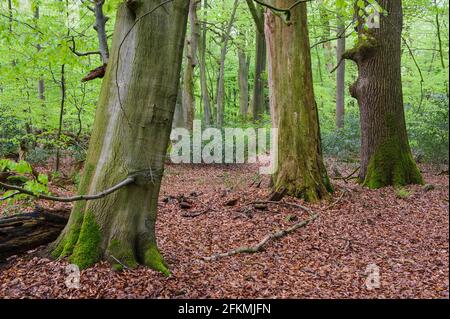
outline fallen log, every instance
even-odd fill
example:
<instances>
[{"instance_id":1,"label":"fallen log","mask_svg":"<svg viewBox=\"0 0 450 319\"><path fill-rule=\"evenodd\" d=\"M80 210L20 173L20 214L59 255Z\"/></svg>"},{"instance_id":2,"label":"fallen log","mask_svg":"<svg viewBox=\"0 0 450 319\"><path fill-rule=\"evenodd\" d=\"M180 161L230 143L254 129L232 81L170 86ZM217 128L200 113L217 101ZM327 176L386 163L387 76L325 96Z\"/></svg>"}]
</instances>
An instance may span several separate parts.
<instances>
[{"instance_id":1,"label":"fallen log","mask_svg":"<svg viewBox=\"0 0 450 319\"><path fill-rule=\"evenodd\" d=\"M25 252L56 240L62 230L68 221L68 217L47 212L41 208L37 208L32 213L22 214L0 218L0 262L10 256Z\"/></svg>"}]
</instances>

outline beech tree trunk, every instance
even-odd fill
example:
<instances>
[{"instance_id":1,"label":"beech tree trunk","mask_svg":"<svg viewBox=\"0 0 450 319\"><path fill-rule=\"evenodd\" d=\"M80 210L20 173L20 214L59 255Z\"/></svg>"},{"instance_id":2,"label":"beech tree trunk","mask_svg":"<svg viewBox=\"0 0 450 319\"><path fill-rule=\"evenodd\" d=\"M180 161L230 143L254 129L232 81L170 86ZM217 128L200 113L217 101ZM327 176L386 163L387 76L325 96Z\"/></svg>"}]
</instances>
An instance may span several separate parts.
<instances>
[{"instance_id":1,"label":"beech tree trunk","mask_svg":"<svg viewBox=\"0 0 450 319\"><path fill-rule=\"evenodd\" d=\"M422 184L423 180L411 154L406 128L402 88L401 67L401 38L403 22L402 4L400 0L396 1L382 0L378 2L389 14L381 16L380 27L365 30L362 22L358 28L359 36L359 42L356 46L345 53L345 57L357 63L359 76L357 80L350 88L351 95L357 99L360 108L361 128L361 167L359 176L363 184L371 188L378 188L390 185Z\"/></svg>"},{"instance_id":2,"label":"beech tree trunk","mask_svg":"<svg viewBox=\"0 0 450 319\"><path fill-rule=\"evenodd\" d=\"M273 179L275 192L285 192L290 195L302 198L308 201L315 201L327 197L332 188L323 163L317 105L314 98L310 51L307 22L307 10L306 3L301 3L291 10L291 24L289 25L269 10L266 11L266 37L269 55L269 77L270 99L273 123L278 129L278 167ZM296 0L272 0L271 4L278 8L291 6Z\"/></svg>"},{"instance_id":3,"label":"beech tree trunk","mask_svg":"<svg viewBox=\"0 0 450 319\"><path fill-rule=\"evenodd\" d=\"M73 209L67 226L52 246L52 255L57 258L68 256L71 262L85 268L104 258L114 263L118 260L129 268L141 263L168 275L169 271L157 247L155 228L158 197L178 90L184 40L188 15L189 1L175 0L169 3L163 3L159 0L131 1L121 5L118 10L111 54L100 95L89 149L78 194L92 194L100 192L118 183L128 176L136 176L135 182L122 188L118 191L98 200L77 202Z\"/></svg>"},{"instance_id":4,"label":"beech tree trunk","mask_svg":"<svg viewBox=\"0 0 450 319\"><path fill-rule=\"evenodd\" d=\"M238 53L239 65L239 74L238 78L239 86L239 93L240 115L244 118L248 117L247 116L249 101L249 87L248 83L249 69L249 61L244 51L239 49Z\"/></svg>"},{"instance_id":5,"label":"beech tree trunk","mask_svg":"<svg viewBox=\"0 0 450 319\"><path fill-rule=\"evenodd\" d=\"M186 62L184 69L182 101L185 126L189 131L193 131L193 123L195 115L194 74L195 68L198 63L196 54L197 52L199 33L199 28L197 16L197 0L190 0L189 11L190 33L189 37L186 38L185 45Z\"/></svg>"}]
</instances>

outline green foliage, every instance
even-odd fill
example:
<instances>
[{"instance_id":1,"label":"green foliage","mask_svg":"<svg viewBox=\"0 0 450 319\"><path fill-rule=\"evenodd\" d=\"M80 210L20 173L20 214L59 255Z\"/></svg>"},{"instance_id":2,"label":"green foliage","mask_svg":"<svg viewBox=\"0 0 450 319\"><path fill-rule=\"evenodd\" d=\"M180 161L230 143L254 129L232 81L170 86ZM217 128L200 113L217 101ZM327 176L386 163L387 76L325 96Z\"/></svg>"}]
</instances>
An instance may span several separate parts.
<instances>
[{"instance_id":1,"label":"green foliage","mask_svg":"<svg viewBox=\"0 0 450 319\"><path fill-rule=\"evenodd\" d=\"M360 147L360 129L359 116L356 108L348 108L345 120L345 126L342 128L336 128L334 122L334 118L324 122L322 125L322 145L324 154L328 156L336 157L342 160L351 162L356 160L358 158Z\"/></svg>"},{"instance_id":2,"label":"green foliage","mask_svg":"<svg viewBox=\"0 0 450 319\"><path fill-rule=\"evenodd\" d=\"M102 63L96 55L79 57L71 52L73 38L78 52L98 51L97 35L93 27L96 18L88 8L89 2L40 0L29 5L22 1L13 1L13 22L9 23L9 13L6 1L0 2L0 9L5 15L0 17L0 157L17 157L19 149L26 150L25 159L31 163L43 164L56 153L57 148L78 160L85 158L89 135L92 127L101 81L97 80L82 84L79 80ZM404 42L402 65L403 87L410 144L417 159L435 163L448 163L448 23L448 1L409 0L404 2L404 39L411 49L414 61ZM324 153L347 160L357 160L359 149L359 116L355 101L347 93L345 127L339 131L335 127L335 73L329 73L337 63L334 39L338 21L342 21L346 27L347 49L359 40L354 30L354 15L366 16L375 8L386 15L374 0L357 2L348 0L323 0L308 3L309 34L311 39L314 86L319 111ZM225 64L225 104L224 127L270 127L270 116L268 110L268 84L265 85L265 113L260 123L253 123L250 116L244 119L239 111L238 51L243 51L250 61L249 85L250 99L254 85L255 49L255 25L245 1L240 1L235 22L232 29ZM214 123L217 88L218 60L223 42L223 31L229 20L233 1L209 1L208 9L200 8L198 12L199 21L207 21L206 44L207 85L212 106L212 119ZM67 91L63 116L63 131L61 137L57 136L61 99L61 64L65 64L65 76ZM116 9L123 0L107 0L104 6L105 13L110 18L107 24L107 35L112 36ZM197 118L203 118L203 105L201 97L199 71L197 66L194 77ZM355 81L357 70L353 63L346 63L346 87ZM39 98L37 87L40 80L45 84L44 100ZM440 21L441 43L438 42L436 21ZM39 5L40 17L36 20L34 13L35 5ZM268 80L267 71L262 78Z\"/></svg>"},{"instance_id":3,"label":"green foliage","mask_svg":"<svg viewBox=\"0 0 450 319\"><path fill-rule=\"evenodd\" d=\"M422 110L409 109L407 112L408 124L408 130L410 138L410 143L416 157L419 161L423 161L435 163L449 163L449 133L448 129L449 125L449 118L448 97L444 94L434 94L426 100Z\"/></svg>"},{"instance_id":4,"label":"green foliage","mask_svg":"<svg viewBox=\"0 0 450 319\"><path fill-rule=\"evenodd\" d=\"M7 178L7 182L13 184L22 184L22 187L27 190L32 192L34 195L45 194L49 194L48 185L48 176L45 174L34 174L31 166L28 162L24 161L15 162L11 160L7 159L0 159L0 172L9 172L13 174ZM18 193L14 190L10 190L5 192L2 196L6 198L10 196L7 200L11 204L18 200L21 200L29 198L29 196L24 194L19 194L12 196L13 194Z\"/></svg>"}]
</instances>

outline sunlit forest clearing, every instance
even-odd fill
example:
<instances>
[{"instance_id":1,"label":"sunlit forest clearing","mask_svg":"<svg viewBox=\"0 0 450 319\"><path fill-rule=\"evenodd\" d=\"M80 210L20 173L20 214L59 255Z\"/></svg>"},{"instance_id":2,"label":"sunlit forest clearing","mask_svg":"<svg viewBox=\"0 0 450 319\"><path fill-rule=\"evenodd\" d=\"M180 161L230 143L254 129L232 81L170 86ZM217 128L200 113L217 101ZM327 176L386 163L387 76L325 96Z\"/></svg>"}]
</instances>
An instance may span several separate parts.
<instances>
[{"instance_id":1,"label":"sunlit forest clearing","mask_svg":"<svg viewBox=\"0 0 450 319\"><path fill-rule=\"evenodd\" d=\"M448 1L444 0L105 0L0 0L0 298L448 298L449 258L448 163L449 88L448 77Z\"/></svg>"}]
</instances>

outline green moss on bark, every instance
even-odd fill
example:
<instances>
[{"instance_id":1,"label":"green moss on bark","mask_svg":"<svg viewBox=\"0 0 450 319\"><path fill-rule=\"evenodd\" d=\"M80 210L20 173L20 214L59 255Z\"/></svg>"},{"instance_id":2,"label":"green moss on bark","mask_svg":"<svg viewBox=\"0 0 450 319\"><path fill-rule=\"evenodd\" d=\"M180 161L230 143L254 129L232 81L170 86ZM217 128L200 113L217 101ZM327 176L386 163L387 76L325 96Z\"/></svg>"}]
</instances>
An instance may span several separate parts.
<instances>
[{"instance_id":1,"label":"green moss on bark","mask_svg":"<svg viewBox=\"0 0 450 319\"><path fill-rule=\"evenodd\" d=\"M166 263L165 262L156 245L157 244L153 244L145 251L144 256L144 264L149 267L164 274L166 276L170 276L171 274Z\"/></svg>"},{"instance_id":2,"label":"green moss on bark","mask_svg":"<svg viewBox=\"0 0 450 319\"><path fill-rule=\"evenodd\" d=\"M83 221L83 215L86 205L86 201L81 201L75 203L72 213L69 228L66 233L62 233L62 238L53 250L51 254L53 258L62 258L71 255L76 244L78 240L81 228ZM84 169L83 179L79 187L78 194L87 194L89 189L90 182L94 172L95 172L95 165L87 164Z\"/></svg>"},{"instance_id":3,"label":"green moss on bark","mask_svg":"<svg viewBox=\"0 0 450 319\"><path fill-rule=\"evenodd\" d=\"M80 232L78 240L73 250L73 254L69 257L69 261L77 265L82 269L86 268L92 265L99 260L100 256L101 230L96 222L94 214L91 212L87 212L84 217Z\"/></svg>"},{"instance_id":4,"label":"green moss on bark","mask_svg":"<svg viewBox=\"0 0 450 319\"><path fill-rule=\"evenodd\" d=\"M387 186L402 186L410 184L423 184L424 182L420 172L415 163L409 150L403 150L399 149L399 144L395 142L395 139L391 139L378 147L378 148L372 156L369 163L366 176L363 185L372 189L376 189Z\"/></svg>"},{"instance_id":5,"label":"green moss on bark","mask_svg":"<svg viewBox=\"0 0 450 319\"><path fill-rule=\"evenodd\" d=\"M116 239L112 239L110 243L108 249L108 256L112 256L129 268L133 268L137 267L138 264L137 264L133 250L130 248L128 248L120 241ZM117 265L123 266L119 264L113 264L113 269L118 267Z\"/></svg>"}]
</instances>

